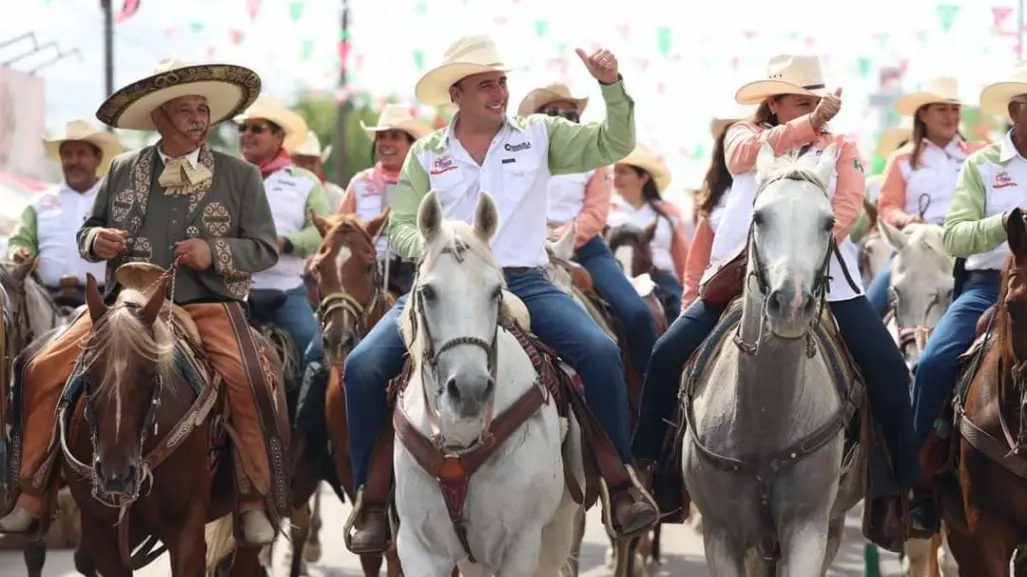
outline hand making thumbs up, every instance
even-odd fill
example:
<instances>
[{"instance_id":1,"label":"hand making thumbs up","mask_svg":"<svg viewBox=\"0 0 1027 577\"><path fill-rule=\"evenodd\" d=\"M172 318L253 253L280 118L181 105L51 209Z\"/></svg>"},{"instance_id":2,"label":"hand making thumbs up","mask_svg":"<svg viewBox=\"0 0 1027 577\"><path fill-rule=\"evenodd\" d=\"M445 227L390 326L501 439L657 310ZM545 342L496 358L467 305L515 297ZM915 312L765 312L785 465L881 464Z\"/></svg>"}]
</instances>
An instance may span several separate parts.
<instances>
[{"instance_id":1,"label":"hand making thumbs up","mask_svg":"<svg viewBox=\"0 0 1027 577\"><path fill-rule=\"evenodd\" d=\"M577 54L584 64L592 76L602 84L608 85L616 83L619 79L618 64L615 56L609 51L605 49L600 49L594 52L591 56L587 56L583 49L575 49Z\"/></svg>"},{"instance_id":2,"label":"hand making thumbs up","mask_svg":"<svg viewBox=\"0 0 1027 577\"><path fill-rule=\"evenodd\" d=\"M837 115L840 110L842 89L838 87L833 93L826 95L821 98L813 112L811 113L810 120L814 127L819 129Z\"/></svg>"}]
</instances>

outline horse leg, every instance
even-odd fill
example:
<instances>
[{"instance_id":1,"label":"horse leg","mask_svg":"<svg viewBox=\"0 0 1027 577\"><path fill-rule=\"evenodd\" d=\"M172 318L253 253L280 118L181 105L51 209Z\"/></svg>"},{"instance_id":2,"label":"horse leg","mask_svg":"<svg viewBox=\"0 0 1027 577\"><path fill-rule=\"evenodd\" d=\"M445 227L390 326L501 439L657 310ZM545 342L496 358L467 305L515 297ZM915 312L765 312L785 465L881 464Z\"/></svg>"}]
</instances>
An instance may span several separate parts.
<instances>
[{"instance_id":1,"label":"horse leg","mask_svg":"<svg viewBox=\"0 0 1027 577\"><path fill-rule=\"evenodd\" d=\"M585 528L585 510L581 506L575 514L573 529L573 534L570 551L566 560L560 572L560 577L578 577L579 571L579 564L581 545L583 540Z\"/></svg>"},{"instance_id":2,"label":"horse leg","mask_svg":"<svg viewBox=\"0 0 1027 577\"><path fill-rule=\"evenodd\" d=\"M105 577L132 577L132 571L122 563L117 540L117 529L112 527L108 524L83 514L81 520L81 537L80 548L84 551L88 551L96 570ZM202 570L198 577L203 577Z\"/></svg>"},{"instance_id":3,"label":"horse leg","mask_svg":"<svg viewBox=\"0 0 1027 577\"><path fill-rule=\"evenodd\" d=\"M290 547L286 554L290 567L290 577L298 577L307 574L303 553L310 533L311 513L308 502L293 510L291 522L290 541Z\"/></svg>"},{"instance_id":4,"label":"horse leg","mask_svg":"<svg viewBox=\"0 0 1027 577\"><path fill-rule=\"evenodd\" d=\"M662 564L661 555L661 545L662 523L657 523L653 530L650 560L653 566L658 566Z\"/></svg>"},{"instance_id":5,"label":"horse leg","mask_svg":"<svg viewBox=\"0 0 1027 577\"><path fill-rule=\"evenodd\" d=\"M26 541L23 547L23 555L29 577L41 577L43 568L46 560L47 548L44 540Z\"/></svg>"},{"instance_id":6,"label":"horse leg","mask_svg":"<svg viewBox=\"0 0 1027 577\"><path fill-rule=\"evenodd\" d=\"M73 554L73 560L76 570L82 575L86 577L98 577L95 565L92 559L83 547L80 538L80 543L77 545Z\"/></svg>"},{"instance_id":7,"label":"horse leg","mask_svg":"<svg viewBox=\"0 0 1027 577\"><path fill-rule=\"evenodd\" d=\"M360 563L365 577L379 577L381 567L383 560L383 555L362 555L360 558Z\"/></svg>"},{"instance_id":8,"label":"horse leg","mask_svg":"<svg viewBox=\"0 0 1027 577\"><path fill-rule=\"evenodd\" d=\"M718 577L745 577L746 573L745 560L745 550L732 541L729 532L718 527L706 526L703 537L704 551L710 573ZM806 575L813 575L812 571Z\"/></svg>"},{"instance_id":9,"label":"horse leg","mask_svg":"<svg viewBox=\"0 0 1027 577\"><path fill-rule=\"evenodd\" d=\"M821 574L826 576L828 570L833 563L839 549L842 541L845 522L845 517L844 515L829 521L826 551Z\"/></svg>"},{"instance_id":10,"label":"horse leg","mask_svg":"<svg viewBox=\"0 0 1027 577\"><path fill-rule=\"evenodd\" d=\"M535 575L546 577L560 574L572 552L576 539L578 515L583 508L572 501L566 494L563 501L552 518L544 527L542 531L540 552L538 558Z\"/></svg>"},{"instance_id":11,"label":"horse leg","mask_svg":"<svg viewBox=\"0 0 1027 577\"><path fill-rule=\"evenodd\" d=\"M977 530L971 535L963 534L945 524L946 540L959 568L959 577L1008 576L1010 561L1018 544L1018 534L1015 528L979 512L980 517L977 526Z\"/></svg>"},{"instance_id":12,"label":"horse leg","mask_svg":"<svg viewBox=\"0 0 1027 577\"><path fill-rule=\"evenodd\" d=\"M781 538L781 577L807 577L811 575L819 575L824 567L826 552L828 544L828 536L820 524L809 521L804 522L797 520L794 525L783 527Z\"/></svg>"},{"instance_id":13,"label":"horse leg","mask_svg":"<svg viewBox=\"0 0 1027 577\"><path fill-rule=\"evenodd\" d=\"M937 564L938 576L933 575L929 577L958 577L959 573L959 569L952 551L949 546L948 542L947 531L940 533L940 543L937 553ZM1027 573L1024 573L1025 577L1027 577Z\"/></svg>"},{"instance_id":14,"label":"horse leg","mask_svg":"<svg viewBox=\"0 0 1027 577\"><path fill-rule=\"evenodd\" d=\"M403 577L403 572L395 545L394 543L385 553L385 557L387 569L386 573L388 577ZM365 575L371 576L373 574L365 573ZM378 574L374 572L373 576L377 576Z\"/></svg>"},{"instance_id":15,"label":"horse leg","mask_svg":"<svg viewBox=\"0 0 1027 577\"><path fill-rule=\"evenodd\" d=\"M321 486L320 482L315 488L313 500L313 508L310 520L310 527L307 545L304 551L304 560L308 563L315 563L320 560L322 553L319 535L322 526L321 511Z\"/></svg>"},{"instance_id":16,"label":"horse leg","mask_svg":"<svg viewBox=\"0 0 1027 577\"><path fill-rule=\"evenodd\" d=\"M208 503L202 499L194 499L189 506L179 528L179 532L166 542L170 559L172 577L202 577L206 574L207 548L205 525ZM106 571L100 571L106 577Z\"/></svg>"},{"instance_id":17,"label":"horse leg","mask_svg":"<svg viewBox=\"0 0 1027 577\"><path fill-rule=\"evenodd\" d=\"M909 539L904 546L904 558L902 562L904 577L927 577L929 562L929 557L931 553L931 540L919 539Z\"/></svg>"},{"instance_id":18,"label":"horse leg","mask_svg":"<svg viewBox=\"0 0 1027 577\"><path fill-rule=\"evenodd\" d=\"M241 546L235 549L231 569L229 573L230 577L252 577L267 576L271 574L262 564L260 560L261 547Z\"/></svg>"}]
</instances>

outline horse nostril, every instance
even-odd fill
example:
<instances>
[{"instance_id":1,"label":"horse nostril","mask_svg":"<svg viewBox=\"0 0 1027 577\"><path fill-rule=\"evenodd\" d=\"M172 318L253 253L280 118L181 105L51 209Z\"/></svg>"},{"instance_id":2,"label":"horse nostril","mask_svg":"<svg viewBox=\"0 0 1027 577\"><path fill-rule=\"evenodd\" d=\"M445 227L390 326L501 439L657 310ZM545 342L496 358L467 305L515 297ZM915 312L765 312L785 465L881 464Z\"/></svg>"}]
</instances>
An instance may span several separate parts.
<instances>
[{"instance_id":1,"label":"horse nostril","mask_svg":"<svg viewBox=\"0 0 1027 577\"><path fill-rule=\"evenodd\" d=\"M784 296L781 290L772 290L767 299L767 306L768 312L779 315L784 308L783 304Z\"/></svg>"},{"instance_id":2,"label":"horse nostril","mask_svg":"<svg viewBox=\"0 0 1027 577\"><path fill-rule=\"evenodd\" d=\"M126 483L134 481L137 477L137 468L131 465L127 467L126 476L124 480Z\"/></svg>"},{"instance_id":3,"label":"horse nostril","mask_svg":"<svg viewBox=\"0 0 1027 577\"><path fill-rule=\"evenodd\" d=\"M487 397L493 394L495 386L494 380L491 377L486 380L485 395Z\"/></svg>"},{"instance_id":4,"label":"horse nostril","mask_svg":"<svg viewBox=\"0 0 1027 577\"><path fill-rule=\"evenodd\" d=\"M460 401L461 395L455 379L454 377L450 377L446 383L446 391L449 396L455 401Z\"/></svg>"}]
</instances>

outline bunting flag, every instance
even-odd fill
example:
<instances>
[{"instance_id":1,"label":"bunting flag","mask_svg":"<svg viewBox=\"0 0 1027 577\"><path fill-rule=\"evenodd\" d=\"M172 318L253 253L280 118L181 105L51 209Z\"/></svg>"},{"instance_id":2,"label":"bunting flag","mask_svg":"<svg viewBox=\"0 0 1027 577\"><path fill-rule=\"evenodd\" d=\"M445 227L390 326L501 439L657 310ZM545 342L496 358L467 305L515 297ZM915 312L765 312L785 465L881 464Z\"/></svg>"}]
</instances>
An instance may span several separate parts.
<instances>
[{"instance_id":1,"label":"bunting flag","mask_svg":"<svg viewBox=\"0 0 1027 577\"><path fill-rule=\"evenodd\" d=\"M861 57L857 59L857 69L861 77L865 78L869 75L872 65L871 59L867 57Z\"/></svg>"},{"instance_id":2,"label":"bunting flag","mask_svg":"<svg viewBox=\"0 0 1027 577\"><path fill-rule=\"evenodd\" d=\"M246 0L246 7L248 15L251 21L255 20L256 17L260 10L262 4L262 0Z\"/></svg>"},{"instance_id":3,"label":"bunting flag","mask_svg":"<svg viewBox=\"0 0 1027 577\"><path fill-rule=\"evenodd\" d=\"M244 31L235 29L229 31L231 41L233 45L239 45L242 41L245 36Z\"/></svg>"},{"instance_id":4,"label":"bunting flag","mask_svg":"<svg viewBox=\"0 0 1027 577\"><path fill-rule=\"evenodd\" d=\"M940 5L936 7L943 31L948 32L951 28L955 20L960 9L960 6L956 5Z\"/></svg>"},{"instance_id":5,"label":"bunting flag","mask_svg":"<svg viewBox=\"0 0 1027 577\"><path fill-rule=\"evenodd\" d=\"M659 27L657 30L657 42L660 53L664 56L668 56L671 49L672 31L670 27Z\"/></svg>"},{"instance_id":6,"label":"bunting flag","mask_svg":"<svg viewBox=\"0 0 1027 577\"><path fill-rule=\"evenodd\" d=\"M314 46L314 40L308 38L301 41L300 57L302 61L307 61L311 56L313 52Z\"/></svg>"},{"instance_id":7,"label":"bunting flag","mask_svg":"<svg viewBox=\"0 0 1027 577\"><path fill-rule=\"evenodd\" d=\"M998 35L1002 35L1006 34L1004 24L1009 17L1014 12L1014 8L1010 6L992 6L993 24L993 32Z\"/></svg>"},{"instance_id":8,"label":"bunting flag","mask_svg":"<svg viewBox=\"0 0 1027 577\"><path fill-rule=\"evenodd\" d=\"M189 24L190 31L195 34L199 34L203 32L205 25L201 22L196 21Z\"/></svg>"},{"instance_id":9,"label":"bunting flag","mask_svg":"<svg viewBox=\"0 0 1027 577\"><path fill-rule=\"evenodd\" d=\"M545 37L548 27L548 22L544 20L536 20L534 24L535 29L535 33L537 37L541 38Z\"/></svg>"},{"instance_id":10,"label":"bunting flag","mask_svg":"<svg viewBox=\"0 0 1027 577\"><path fill-rule=\"evenodd\" d=\"M121 10L114 17L114 23L121 23L132 17L138 10L141 0L124 0Z\"/></svg>"},{"instance_id":11,"label":"bunting flag","mask_svg":"<svg viewBox=\"0 0 1027 577\"><path fill-rule=\"evenodd\" d=\"M304 6L303 2L299 1L294 1L289 4L290 13L290 17L293 22L295 22L299 20L302 14Z\"/></svg>"},{"instance_id":12,"label":"bunting flag","mask_svg":"<svg viewBox=\"0 0 1027 577\"><path fill-rule=\"evenodd\" d=\"M424 70L425 60L424 51L416 50L413 55L416 67L419 72Z\"/></svg>"}]
</instances>

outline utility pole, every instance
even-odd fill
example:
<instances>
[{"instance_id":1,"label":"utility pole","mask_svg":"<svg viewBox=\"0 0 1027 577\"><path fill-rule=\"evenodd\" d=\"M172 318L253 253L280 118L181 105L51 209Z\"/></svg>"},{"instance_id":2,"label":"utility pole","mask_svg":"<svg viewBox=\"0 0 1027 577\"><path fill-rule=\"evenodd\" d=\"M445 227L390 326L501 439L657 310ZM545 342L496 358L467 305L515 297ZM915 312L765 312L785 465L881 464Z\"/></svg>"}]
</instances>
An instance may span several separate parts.
<instances>
[{"instance_id":1,"label":"utility pole","mask_svg":"<svg viewBox=\"0 0 1027 577\"><path fill-rule=\"evenodd\" d=\"M1017 29L1016 33L1017 43L1017 61L1024 59L1024 46L1023 48L1024 34L1025 16L1024 14L1025 4L1024 0L1018 0L1017 9Z\"/></svg>"},{"instance_id":2,"label":"utility pole","mask_svg":"<svg viewBox=\"0 0 1027 577\"><path fill-rule=\"evenodd\" d=\"M104 22L105 83L105 89L104 100L114 92L114 62L113 39L113 17L112 0L101 0L101 6L103 10ZM112 128L108 126L107 131L113 132Z\"/></svg>"},{"instance_id":3,"label":"utility pole","mask_svg":"<svg viewBox=\"0 0 1027 577\"><path fill-rule=\"evenodd\" d=\"M351 48L349 27L350 23L349 0L341 0L341 15L340 46L347 46L347 53L340 52L339 86L337 92L347 96L337 102L337 116L333 152L336 161L335 182L346 182L347 168L347 147L346 134L347 118L350 107L349 98L345 90L348 82L347 60L348 52Z\"/></svg>"}]
</instances>

